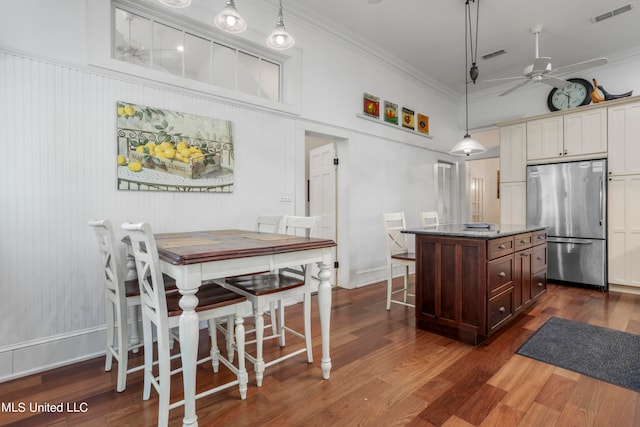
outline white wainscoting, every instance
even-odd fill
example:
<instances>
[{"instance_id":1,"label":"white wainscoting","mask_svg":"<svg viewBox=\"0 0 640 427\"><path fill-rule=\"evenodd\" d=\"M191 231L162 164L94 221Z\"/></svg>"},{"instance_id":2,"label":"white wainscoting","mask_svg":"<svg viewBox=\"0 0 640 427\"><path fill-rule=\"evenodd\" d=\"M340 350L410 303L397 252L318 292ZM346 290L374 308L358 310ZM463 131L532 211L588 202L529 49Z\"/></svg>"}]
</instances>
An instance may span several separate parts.
<instances>
[{"instance_id":1,"label":"white wainscoting","mask_svg":"<svg viewBox=\"0 0 640 427\"><path fill-rule=\"evenodd\" d=\"M286 213L279 201L280 192L293 188L293 168L290 157L295 131L294 118L278 113L251 108L126 76L119 76L99 69L83 68L0 50L0 139L4 153L0 176L3 187L0 197L0 285L3 292L0 309L4 316L0 325L0 381L104 353L104 301L99 258L94 235L86 224L90 218L110 218L119 236L123 235L119 226L124 220L150 222L156 232L221 228L253 227L256 211ZM116 172L116 104L118 100L233 121L236 158L234 194L189 194L181 193L118 191Z\"/></svg>"}]
</instances>

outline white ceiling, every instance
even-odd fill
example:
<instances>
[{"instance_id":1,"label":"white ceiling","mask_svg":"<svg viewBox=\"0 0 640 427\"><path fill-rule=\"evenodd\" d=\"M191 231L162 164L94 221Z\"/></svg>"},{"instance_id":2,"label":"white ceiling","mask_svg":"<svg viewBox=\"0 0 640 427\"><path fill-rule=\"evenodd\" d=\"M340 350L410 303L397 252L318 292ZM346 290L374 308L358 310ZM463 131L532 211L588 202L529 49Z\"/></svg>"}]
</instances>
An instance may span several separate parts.
<instances>
[{"instance_id":1,"label":"white ceiling","mask_svg":"<svg viewBox=\"0 0 640 427\"><path fill-rule=\"evenodd\" d=\"M539 56L549 56L555 68L599 57L608 57L610 61L640 50L640 8L631 0L476 0L479 4L478 64L480 72L479 80L519 76L535 56L535 39L530 30L534 25L543 24L544 28L539 37ZM464 64L465 0L332 0L285 0L284 5L286 24L288 15L295 22L286 26L295 37L295 24L303 21L312 22L356 42L369 50L380 52L393 60L400 66L452 91L463 94L466 71ZM591 18L631 3L633 10L595 24ZM497 84L487 82L469 86L469 92L486 89ZM508 53L484 61L481 56L502 49ZM598 78L591 72L579 72L565 77ZM241 12L243 0L236 0L236 5ZM506 88L514 86L517 82L506 82Z\"/></svg>"}]
</instances>

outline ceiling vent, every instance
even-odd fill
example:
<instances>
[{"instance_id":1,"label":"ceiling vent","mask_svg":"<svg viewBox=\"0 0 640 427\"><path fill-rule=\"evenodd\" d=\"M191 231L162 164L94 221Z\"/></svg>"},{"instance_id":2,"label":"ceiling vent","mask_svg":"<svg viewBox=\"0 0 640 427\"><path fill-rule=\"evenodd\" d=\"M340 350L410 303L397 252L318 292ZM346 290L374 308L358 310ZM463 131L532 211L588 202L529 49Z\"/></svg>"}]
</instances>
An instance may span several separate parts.
<instances>
[{"instance_id":1,"label":"ceiling vent","mask_svg":"<svg viewBox=\"0 0 640 427\"><path fill-rule=\"evenodd\" d=\"M484 55L481 57L485 60L490 59L504 54L507 52L503 49L501 49Z\"/></svg>"},{"instance_id":2,"label":"ceiling vent","mask_svg":"<svg viewBox=\"0 0 640 427\"><path fill-rule=\"evenodd\" d=\"M594 23L597 23L629 11L634 7L632 3L625 5L610 11L604 13L593 18L592 19Z\"/></svg>"}]
</instances>

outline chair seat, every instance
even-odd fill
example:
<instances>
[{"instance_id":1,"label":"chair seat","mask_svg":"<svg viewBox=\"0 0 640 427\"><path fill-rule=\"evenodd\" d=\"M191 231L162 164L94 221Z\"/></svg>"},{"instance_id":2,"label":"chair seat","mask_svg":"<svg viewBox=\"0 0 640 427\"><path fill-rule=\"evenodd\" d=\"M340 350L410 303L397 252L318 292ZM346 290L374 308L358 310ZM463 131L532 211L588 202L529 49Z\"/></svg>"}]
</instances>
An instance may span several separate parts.
<instances>
[{"instance_id":1,"label":"chair seat","mask_svg":"<svg viewBox=\"0 0 640 427\"><path fill-rule=\"evenodd\" d=\"M403 253L399 253L391 255L391 258L396 259L410 261L415 261L416 259L416 254L413 252L401 252Z\"/></svg>"},{"instance_id":2,"label":"chair seat","mask_svg":"<svg viewBox=\"0 0 640 427\"><path fill-rule=\"evenodd\" d=\"M137 278L136 278L125 281L125 291L127 297L139 296L140 294L139 283ZM163 278L165 287L165 291L177 290L177 288L175 280L169 276L163 274Z\"/></svg>"},{"instance_id":3,"label":"chair seat","mask_svg":"<svg viewBox=\"0 0 640 427\"><path fill-rule=\"evenodd\" d=\"M196 294L199 301L195 311L198 312L222 307L247 301L247 298L238 294L223 288L217 285L207 285L200 288ZM178 291L167 295L166 296L168 316L171 317L181 315L183 311L179 304L180 299L182 296Z\"/></svg>"},{"instance_id":4,"label":"chair seat","mask_svg":"<svg viewBox=\"0 0 640 427\"><path fill-rule=\"evenodd\" d=\"M246 292L256 296L265 295L299 287L304 286L304 280L282 274L277 274L261 274L242 276L232 277L225 280L227 284L245 291Z\"/></svg>"}]
</instances>

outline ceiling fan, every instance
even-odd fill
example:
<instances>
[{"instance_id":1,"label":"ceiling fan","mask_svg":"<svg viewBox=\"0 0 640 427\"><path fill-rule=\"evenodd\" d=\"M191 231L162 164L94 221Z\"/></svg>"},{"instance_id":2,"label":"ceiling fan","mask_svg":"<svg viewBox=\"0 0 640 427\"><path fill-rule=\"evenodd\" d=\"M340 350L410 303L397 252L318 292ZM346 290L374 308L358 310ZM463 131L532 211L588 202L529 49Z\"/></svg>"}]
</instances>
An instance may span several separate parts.
<instances>
[{"instance_id":1,"label":"ceiling fan","mask_svg":"<svg viewBox=\"0 0 640 427\"><path fill-rule=\"evenodd\" d=\"M500 94L500 96L506 95L532 82L541 82L559 88L566 87L570 83L559 76L602 65L608 62L607 58L597 58L553 69L550 57L539 57L539 52L538 37L543 28L543 25L536 25L530 29L535 37L535 58L533 63L524 68L523 76L484 80L484 82L520 79L525 79L513 87Z\"/></svg>"}]
</instances>

